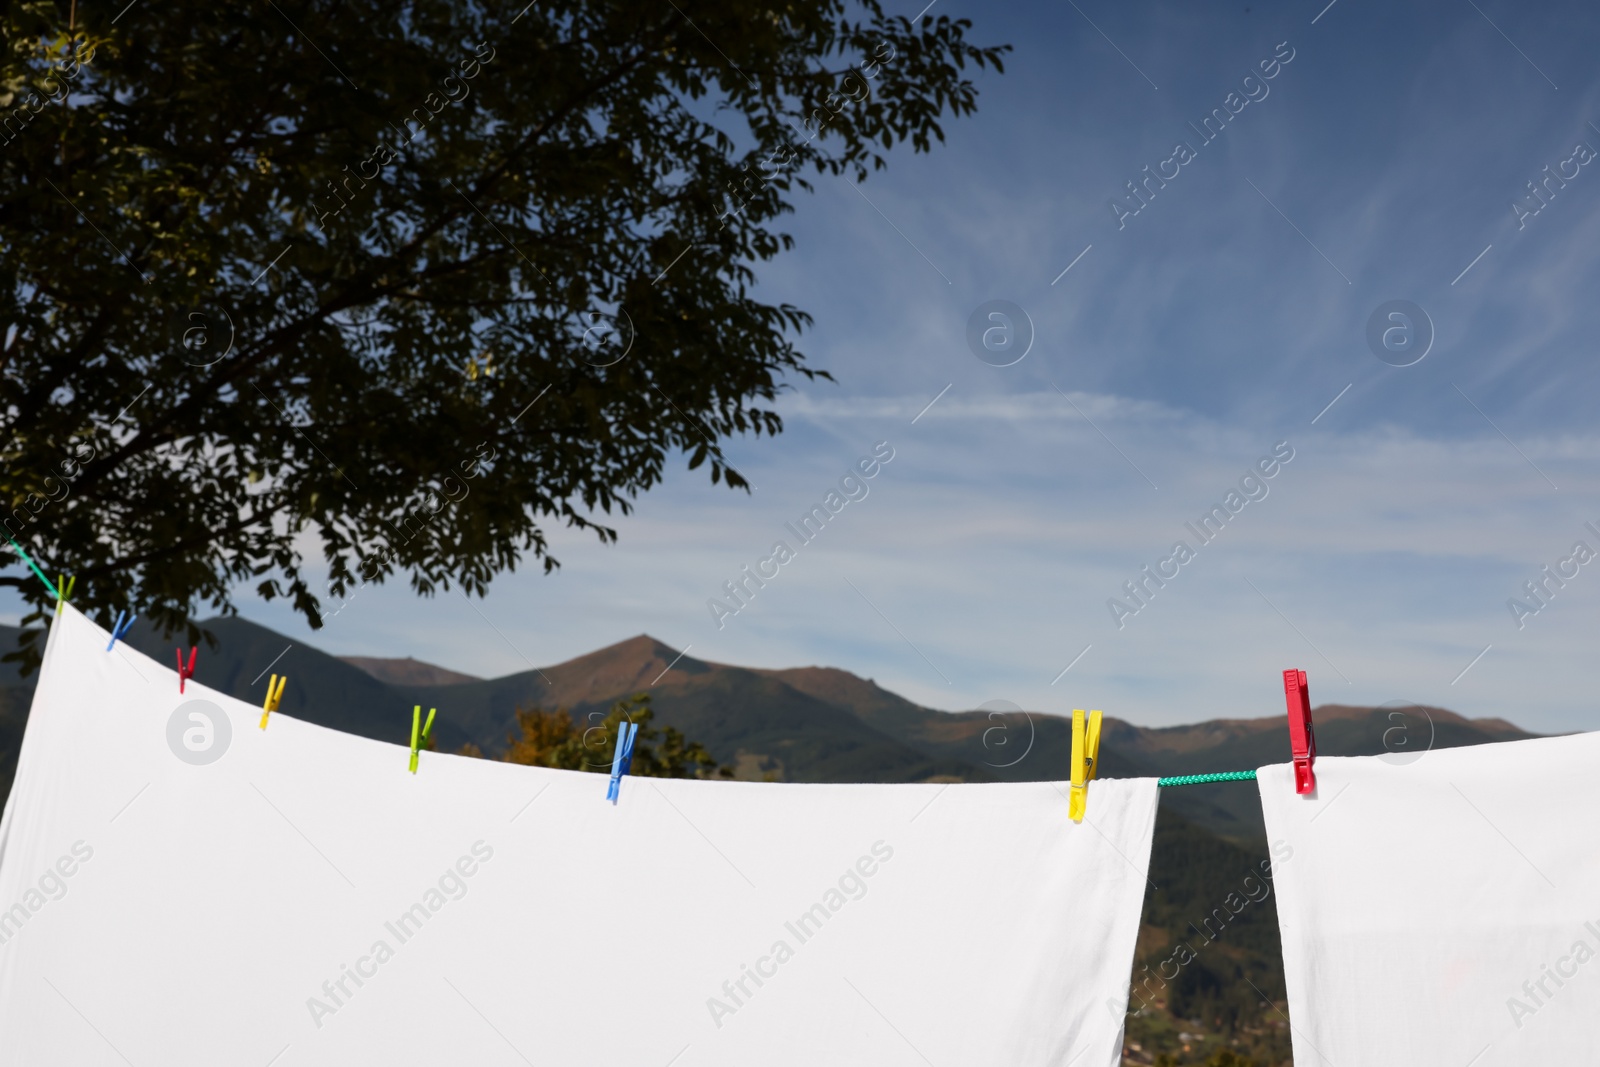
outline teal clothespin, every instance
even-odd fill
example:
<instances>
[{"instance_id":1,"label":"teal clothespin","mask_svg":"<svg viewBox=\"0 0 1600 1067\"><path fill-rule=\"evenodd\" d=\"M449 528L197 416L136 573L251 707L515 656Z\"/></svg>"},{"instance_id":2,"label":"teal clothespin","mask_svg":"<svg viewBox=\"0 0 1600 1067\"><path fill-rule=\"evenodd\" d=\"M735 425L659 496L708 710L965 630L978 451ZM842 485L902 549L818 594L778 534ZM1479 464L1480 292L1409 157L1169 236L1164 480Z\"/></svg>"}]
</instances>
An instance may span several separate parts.
<instances>
[{"instance_id":1,"label":"teal clothespin","mask_svg":"<svg viewBox=\"0 0 1600 1067\"><path fill-rule=\"evenodd\" d=\"M425 725L422 721L420 705L415 705L411 736L409 769L411 773L416 774L418 768L420 745L425 745L428 741L437 708L430 708Z\"/></svg>"}]
</instances>

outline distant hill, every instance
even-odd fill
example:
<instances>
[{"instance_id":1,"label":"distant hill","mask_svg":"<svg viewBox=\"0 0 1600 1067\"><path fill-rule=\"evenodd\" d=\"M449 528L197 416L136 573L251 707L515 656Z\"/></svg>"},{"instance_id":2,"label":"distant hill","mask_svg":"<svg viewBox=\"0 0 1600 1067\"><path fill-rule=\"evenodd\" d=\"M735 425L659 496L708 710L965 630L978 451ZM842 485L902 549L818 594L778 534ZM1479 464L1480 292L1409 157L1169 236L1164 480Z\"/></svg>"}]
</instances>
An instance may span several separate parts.
<instances>
[{"instance_id":1,"label":"distant hill","mask_svg":"<svg viewBox=\"0 0 1600 1067\"><path fill-rule=\"evenodd\" d=\"M1060 780L1068 776L1071 722L1060 716L1035 712L1001 716L981 711L947 712L926 708L846 671L817 666L772 670L723 665L680 655L672 646L642 634L559 664L484 680L416 660L332 656L240 618L214 618L200 624L215 640L198 654L197 680L250 702L262 700L270 672L290 677L280 710L335 729L393 742L406 738L412 704L440 708L435 730L440 748L453 750L470 741L492 756L501 753L517 707L565 708L582 720L632 692L650 692L661 721L700 741L742 778L816 782L961 780L966 781ZM1252 768L1289 759L1286 719L1280 714L1254 719L1227 719L1167 728L1140 727L1111 716L1105 720L1099 774L1104 777L1167 775ZM1511 740L1535 736L1501 719L1468 719L1442 708L1394 710L1326 704L1313 710L1320 754L1355 755ZM1258 842L1264 834L1255 786L1246 782L1165 791L1162 805L1203 828L1240 842ZM8 785L33 681L0 664L0 783ZM165 665L176 644L139 622L126 641ZM0 642L13 647L18 630L0 627Z\"/></svg>"},{"instance_id":2,"label":"distant hill","mask_svg":"<svg viewBox=\"0 0 1600 1067\"><path fill-rule=\"evenodd\" d=\"M435 686L480 681L478 677L453 671L409 657L401 658L386 658L351 656L343 656L339 659L388 684L414 686Z\"/></svg>"}]
</instances>

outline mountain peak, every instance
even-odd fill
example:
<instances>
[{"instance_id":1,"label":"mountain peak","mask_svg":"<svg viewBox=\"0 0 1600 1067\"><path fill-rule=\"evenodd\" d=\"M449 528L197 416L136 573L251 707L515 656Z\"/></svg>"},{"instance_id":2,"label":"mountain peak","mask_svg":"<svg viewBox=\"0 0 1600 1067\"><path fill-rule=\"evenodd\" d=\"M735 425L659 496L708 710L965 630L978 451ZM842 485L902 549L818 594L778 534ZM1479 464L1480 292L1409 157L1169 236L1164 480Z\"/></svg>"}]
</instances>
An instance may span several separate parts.
<instances>
[{"instance_id":1,"label":"mountain peak","mask_svg":"<svg viewBox=\"0 0 1600 1067\"><path fill-rule=\"evenodd\" d=\"M410 657L392 658L353 656L339 656L339 660L354 666L380 681L392 685L429 687L481 681L478 677L455 671Z\"/></svg>"},{"instance_id":2,"label":"mountain peak","mask_svg":"<svg viewBox=\"0 0 1600 1067\"><path fill-rule=\"evenodd\" d=\"M615 699L617 695L642 691L664 682L671 683L711 671L713 667L647 634L641 634L539 671L549 684L553 701L564 706Z\"/></svg>"}]
</instances>

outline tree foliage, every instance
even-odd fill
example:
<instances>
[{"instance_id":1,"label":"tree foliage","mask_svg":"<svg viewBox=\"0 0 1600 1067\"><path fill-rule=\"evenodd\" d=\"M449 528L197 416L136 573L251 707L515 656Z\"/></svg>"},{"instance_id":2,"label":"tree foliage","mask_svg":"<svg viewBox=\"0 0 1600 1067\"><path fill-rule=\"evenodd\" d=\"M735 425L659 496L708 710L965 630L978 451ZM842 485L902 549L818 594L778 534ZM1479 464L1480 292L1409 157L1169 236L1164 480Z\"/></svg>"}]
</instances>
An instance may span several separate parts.
<instances>
[{"instance_id":1,"label":"tree foliage","mask_svg":"<svg viewBox=\"0 0 1600 1067\"><path fill-rule=\"evenodd\" d=\"M1220 1048L1213 1051L1200 1067L1260 1067L1257 1061L1227 1048ZM1183 1061L1168 1053L1160 1053L1155 1058L1153 1067L1179 1067Z\"/></svg>"},{"instance_id":2,"label":"tree foliage","mask_svg":"<svg viewBox=\"0 0 1600 1067\"><path fill-rule=\"evenodd\" d=\"M606 520L659 481L672 454L736 489L747 484L720 451L730 435L780 432L772 401L793 375L821 376L796 346L808 314L752 295L756 267L793 244L774 224L812 180L863 181L900 142L924 152L944 136L939 121L975 109L974 68L999 67L1004 48L969 44L965 19L887 16L876 1L484 4L478 0L256 0L223 8L187 0L92 6L29 0L0 12L0 465L6 530L51 570L78 574L78 601L108 618L128 606L170 631L204 603L231 612L237 589L288 599L316 628L366 583L404 574L421 595L456 586L480 596L493 576L529 559L554 568L544 531L553 522L616 538ZM20 568L3 579L43 611L47 594Z\"/></svg>"},{"instance_id":3,"label":"tree foliage","mask_svg":"<svg viewBox=\"0 0 1600 1067\"><path fill-rule=\"evenodd\" d=\"M616 702L604 717L594 714L586 726L579 723L565 710L549 711L535 707L516 710L517 731L507 735L507 749L501 757L504 762L569 770L610 771L621 724L626 720L638 726L629 775L672 778L732 777L731 769L719 765L702 744L690 741L673 726L658 729L651 725L654 715L648 694L640 693ZM482 755L475 745L463 748L463 755Z\"/></svg>"}]
</instances>

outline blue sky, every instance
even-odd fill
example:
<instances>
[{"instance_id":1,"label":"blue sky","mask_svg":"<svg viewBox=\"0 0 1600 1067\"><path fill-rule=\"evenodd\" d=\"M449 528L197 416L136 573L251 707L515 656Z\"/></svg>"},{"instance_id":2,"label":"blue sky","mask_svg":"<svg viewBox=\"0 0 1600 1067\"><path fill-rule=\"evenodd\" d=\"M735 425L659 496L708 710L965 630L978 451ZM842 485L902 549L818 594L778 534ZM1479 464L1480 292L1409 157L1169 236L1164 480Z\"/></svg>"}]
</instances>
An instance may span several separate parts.
<instances>
[{"instance_id":1,"label":"blue sky","mask_svg":"<svg viewBox=\"0 0 1600 1067\"><path fill-rule=\"evenodd\" d=\"M1090 706L1145 725L1282 714L1281 669L1307 669L1313 702L1425 702L1549 731L1595 729L1591 644L1600 612L1600 562L1585 565L1520 621L1506 603L1583 541L1600 552L1600 477L1595 419L1600 158L1581 163L1574 146L1600 151L1600 8L1484 0L1397 5L1372 3L979 5L940 1L930 13L972 17L974 40L1014 44L1005 75L982 74L978 115L946 125L947 143L927 157L900 151L859 190L826 178L786 222L799 248L762 270L762 294L817 316L803 348L839 382L799 383L782 403L787 433L732 442L727 454L758 488L736 495L680 468L619 524L619 545L552 530L562 570L548 578L529 568L499 579L486 601L416 600L402 582L364 591L317 635L280 605L241 601L243 615L332 652L413 656L485 676L549 664L644 631L701 659L760 666L839 665L933 707L964 710L996 698L1052 714ZM895 458L720 629L706 603L778 539L880 440ZM1178 540L1280 441L1294 457L1120 629L1107 603ZM1035 334L1026 358L1005 368L979 361L967 344L968 316L997 298L1023 307ZM1404 368L1378 360L1364 336L1372 312L1393 299L1421 306L1435 334L1425 359ZM1118 220L1109 202L1186 142L1195 154L1137 215ZM1209 144L1190 125L1248 92L1255 96ZM1570 175L1535 215L1516 217L1545 168ZM1293 50L1265 85L1245 75Z\"/></svg>"}]
</instances>

